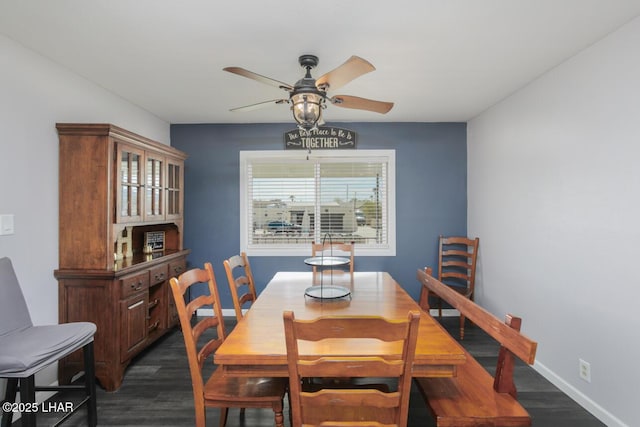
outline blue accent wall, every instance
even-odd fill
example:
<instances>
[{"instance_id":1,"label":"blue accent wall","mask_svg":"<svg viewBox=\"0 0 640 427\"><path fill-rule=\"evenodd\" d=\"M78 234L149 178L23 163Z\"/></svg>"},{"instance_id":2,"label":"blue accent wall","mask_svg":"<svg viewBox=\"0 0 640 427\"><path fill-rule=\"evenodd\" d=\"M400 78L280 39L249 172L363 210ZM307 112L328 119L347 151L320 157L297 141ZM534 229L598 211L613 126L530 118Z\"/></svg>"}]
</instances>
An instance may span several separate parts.
<instances>
[{"instance_id":1,"label":"blue accent wall","mask_svg":"<svg viewBox=\"0 0 640 427\"><path fill-rule=\"evenodd\" d=\"M356 248L355 271L387 271L417 300L419 293L419 286L415 278L416 269L429 265L437 268L437 240L439 235L466 235L467 190L466 123L335 123L339 127L354 130L358 136L357 148L362 149L396 149L396 207L397 249L395 257L358 257ZM171 145L189 154L185 164L185 213L184 246L192 250L188 260L188 268L201 267L207 261L212 263L224 308L233 308L222 261L240 251L239 174L239 152L243 150L283 150L283 133L295 127L290 123L282 124L223 124L171 125ZM309 269L303 264L304 254L299 257L249 257L259 294L276 271L295 271Z\"/></svg>"}]
</instances>

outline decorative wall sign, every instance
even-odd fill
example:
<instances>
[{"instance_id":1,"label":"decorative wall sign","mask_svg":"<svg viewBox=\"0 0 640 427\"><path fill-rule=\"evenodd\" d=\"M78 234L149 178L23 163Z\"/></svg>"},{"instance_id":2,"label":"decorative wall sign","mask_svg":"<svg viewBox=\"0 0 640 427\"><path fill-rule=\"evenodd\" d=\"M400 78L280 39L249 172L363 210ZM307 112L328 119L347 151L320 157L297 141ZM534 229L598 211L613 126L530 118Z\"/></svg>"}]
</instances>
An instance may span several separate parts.
<instances>
[{"instance_id":1,"label":"decorative wall sign","mask_svg":"<svg viewBox=\"0 0 640 427\"><path fill-rule=\"evenodd\" d=\"M285 149L299 149L303 150L320 149L356 149L357 134L351 130L333 127L320 127L316 130L313 130L308 134L297 129L292 130L284 133Z\"/></svg>"},{"instance_id":2,"label":"decorative wall sign","mask_svg":"<svg viewBox=\"0 0 640 427\"><path fill-rule=\"evenodd\" d=\"M145 247L148 247L149 252L163 251L164 249L165 235L165 231L153 231L145 233ZM147 251L144 252L147 253Z\"/></svg>"}]
</instances>

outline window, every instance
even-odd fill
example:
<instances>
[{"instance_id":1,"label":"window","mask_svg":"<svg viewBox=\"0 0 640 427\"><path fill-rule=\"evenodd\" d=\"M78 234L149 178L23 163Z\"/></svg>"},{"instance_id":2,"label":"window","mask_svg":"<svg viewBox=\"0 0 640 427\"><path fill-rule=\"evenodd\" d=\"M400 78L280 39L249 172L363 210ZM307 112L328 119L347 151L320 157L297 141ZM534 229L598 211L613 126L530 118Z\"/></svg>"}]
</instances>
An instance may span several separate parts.
<instances>
[{"instance_id":1,"label":"window","mask_svg":"<svg viewBox=\"0 0 640 427\"><path fill-rule=\"evenodd\" d=\"M244 151L240 153L240 175L241 249L252 255L303 255L310 252L310 241L320 241L329 234L333 241L355 241L358 255L395 255L395 151L391 150L317 151L310 154L300 151Z\"/></svg>"}]
</instances>

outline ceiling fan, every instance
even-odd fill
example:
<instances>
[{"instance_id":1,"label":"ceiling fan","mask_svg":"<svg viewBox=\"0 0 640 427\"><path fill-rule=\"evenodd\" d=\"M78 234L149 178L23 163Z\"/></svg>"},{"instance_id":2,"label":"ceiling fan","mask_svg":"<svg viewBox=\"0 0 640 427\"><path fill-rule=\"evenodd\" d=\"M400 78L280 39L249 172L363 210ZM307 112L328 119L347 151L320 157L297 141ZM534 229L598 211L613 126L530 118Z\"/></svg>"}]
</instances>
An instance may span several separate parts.
<instances>
[{"instance_id":1,"label":"ceiling fan","mask_svg":"<svg viewBox=\"0 0 640 427\"><path fill-rule=\"evenodd\" d=\"M311 77L311 70L318 65L318 56L307 54L299 57L299 63L306 71L304 77L292 85L260 75L240 67L227 67L222 70L283 89L289 93L289 98L276 99L231 109L231 111L249 111L276 104L290 104L295 119L301 130L309 131L324 123L322 119L322 111L328 103L341 107L371 111L384 114L391 110L394 104L390 102L385 102L347 95L327 95L328 91L338 89L358 77L374 70L374 66L367 61L357 56L353 56L341 65L317 79Z\"/></svg>"}]
</instances>

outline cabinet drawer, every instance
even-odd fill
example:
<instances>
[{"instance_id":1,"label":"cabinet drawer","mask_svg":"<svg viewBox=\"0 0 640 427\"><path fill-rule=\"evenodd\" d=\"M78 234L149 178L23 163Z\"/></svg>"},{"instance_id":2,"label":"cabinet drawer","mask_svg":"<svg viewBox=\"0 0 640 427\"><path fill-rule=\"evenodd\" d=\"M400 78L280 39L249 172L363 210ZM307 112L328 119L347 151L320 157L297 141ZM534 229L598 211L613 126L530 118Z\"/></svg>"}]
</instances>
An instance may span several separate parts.
<instances>
[{"instance_id":1,"label":"cabinet drawer","mask_svg":"<svg viewBox=\"0 0 640 427\"><path fill-rule=\"evenodd\" d=\"M176 277L185 272L186 268L186 259L182 258L169 263L169 277Z\"/></svg>"},{"instance_id":2,"label":"cabinet drawer","mask_svg":"<svg viewBox=\"0 0 640 427\"><path fill-rule=\"evenodd\" d=\"M155 267L149 270L150 280L149 286L153 286L163 282L167 280L168 278L167 274L168 270L168 264L163 264Z\"/></svg>"},{"instance_id":3,"label":"cabinet drawer","mask_svg":"<svg viewBox=\"0 0 640 427\"><path fill-rule=\"evenodd\" d=\"M143 273L141 273L125 277L121 279L121 298L125 298L138 292L148 289L149 285L149 274L148 270Z\"/></svg>"}]
</instances>

